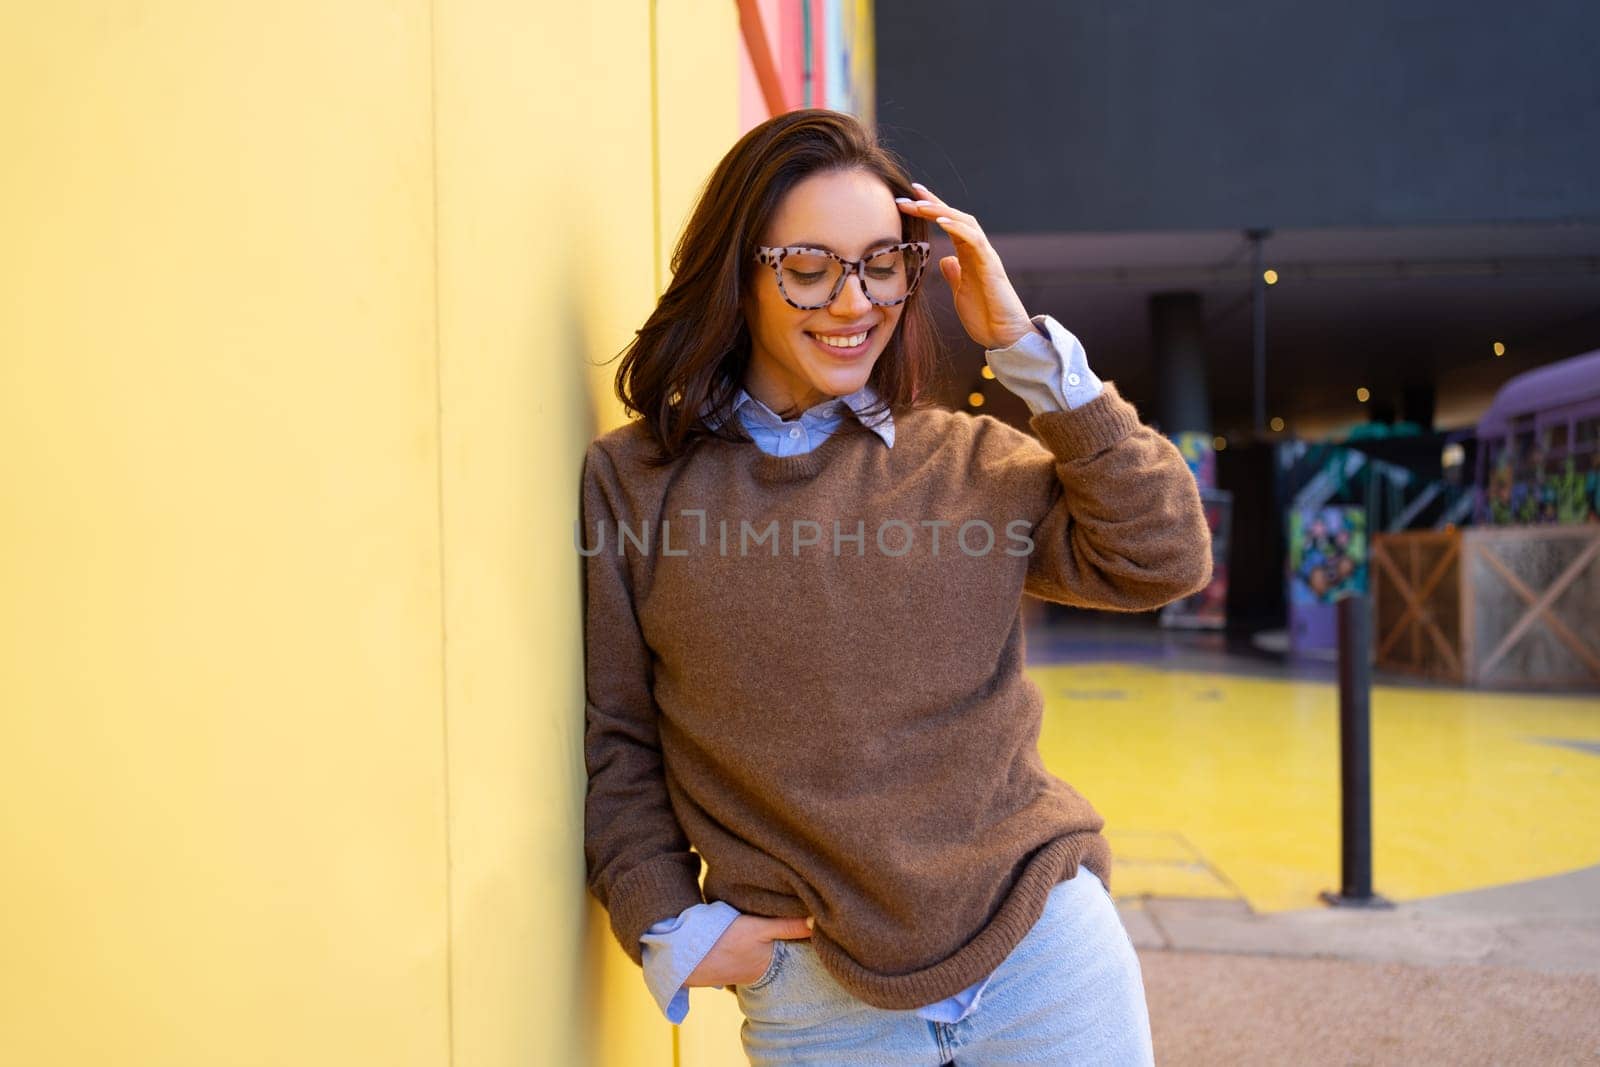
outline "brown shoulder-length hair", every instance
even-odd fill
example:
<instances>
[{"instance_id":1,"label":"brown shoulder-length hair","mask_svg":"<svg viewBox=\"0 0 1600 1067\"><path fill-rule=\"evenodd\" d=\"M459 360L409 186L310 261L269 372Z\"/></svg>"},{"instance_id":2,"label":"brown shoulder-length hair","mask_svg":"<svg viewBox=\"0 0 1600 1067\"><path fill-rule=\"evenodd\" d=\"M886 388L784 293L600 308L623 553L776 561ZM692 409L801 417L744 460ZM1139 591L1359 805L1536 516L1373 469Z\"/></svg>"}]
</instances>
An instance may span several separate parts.
<instances>
[{"instance_id":1,"label":"brown shoulder-length hair","mask_svg":"<svg viewBox=\"0 0 1600 1067\"><path fill-rule=\"evenodd\" d=\"M768 268L755 261L755 250L785 194L801 180L821 172L859 168L877 175L896 195L919 199L902 162L854 115L829 109L807 108L781 114L750 129L723 157L706 183L671 258L672 280L645 324L626 348L615 376L616 393L626 408L644 420L662 454L646 461L655 466L671 463L703 439L750 440L728 409L743 383L751 355L751 338L743 310L746 296ZM919 286L905 302L897 327L867 380L880 399L866 415L935 406L933 376L944 352L925 300L928 274L939 271L931 257ZM901 215L902 240L927 240L930 225L924 218ZM721 423L713 429L701 412L720 414ZM846 421L841 433L862 428Z\"/></svg>"}]
</instances>

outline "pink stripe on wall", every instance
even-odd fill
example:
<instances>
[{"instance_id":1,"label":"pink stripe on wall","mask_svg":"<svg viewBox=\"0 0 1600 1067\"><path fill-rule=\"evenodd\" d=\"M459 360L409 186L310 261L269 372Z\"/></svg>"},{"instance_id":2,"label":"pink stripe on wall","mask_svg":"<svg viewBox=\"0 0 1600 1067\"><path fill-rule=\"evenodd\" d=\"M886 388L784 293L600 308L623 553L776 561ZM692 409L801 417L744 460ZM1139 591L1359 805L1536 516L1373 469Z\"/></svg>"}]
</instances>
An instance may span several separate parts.
<instances>
[{"instance_id":1,"label":"pink stripe on wall","mask_svg":"<svg viewBox=\"0 0 1600 1067\"><path fill-rule=\"evenodd\" d=\"M806 0L785 0L780 4L779 19L781 28L778 58L780 80L784 88L784 96L790 108L800 107L804 99L804 13L801 6Z\"/></svg>"},{"instance_id":2,"label":"pink stripe on wall","mask_svg":"<svg viewBox=\"0 0 1600 1067\"><path fill-rule=\"evenodd\" d=\"M828 22L832 5L825 0L802 0L810 5L812 33L812 104L817 107L830 107L827 82L827 72Z\"/></svg>"}]
</instances>

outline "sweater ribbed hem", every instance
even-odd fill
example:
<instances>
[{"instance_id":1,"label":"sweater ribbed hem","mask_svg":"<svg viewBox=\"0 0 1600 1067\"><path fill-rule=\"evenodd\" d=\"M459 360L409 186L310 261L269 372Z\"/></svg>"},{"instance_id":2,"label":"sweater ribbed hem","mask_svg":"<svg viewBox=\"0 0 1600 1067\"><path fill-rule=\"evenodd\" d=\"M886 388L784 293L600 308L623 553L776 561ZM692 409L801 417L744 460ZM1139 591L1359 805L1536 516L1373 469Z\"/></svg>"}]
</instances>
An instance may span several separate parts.
<instances>
[{"instance_id":1,"label":"sweater ribbed hem","mask_svg":"<svg viewBox=\"0 0 1600 1067\"><path fill-rule=\"evenodd\" d=\"M634 963L643 967L643 948L641 938L651 925L663 919L676 916L689 907L704 902L699 882L701 859L695 852L674 852L655 857L628 871L612 886L607 907L613 932Z\"/></svg>"},{"instance_id":2,"label":"sweater ribbed hem","mask_svg":"<svg viewBox=\"0 0 1600 1067\"><path fill-rule=\"evenodd\" d=\"M1030 426L1046 446L1063 462L1086 458L1113 446L1124 437L1138 429L1141 424L1136 408L1118 394L1114 383L1106 381L1100 396L1077 408L1060 411L1041 412L1030 419Z\"/></svg>"},{"instance_id":3,"label":"sweater ribbed hem","mask_svg":"<svg viewBox=\"0 0 1600 1067\"><path fill-rule=\"evenodd\" d=\"M1057 883L1076 876L1080 863L1094 871L1110 890L1111 854L1108 840L1098 832L1085 830L1073 832L1039 848L992 919L967 945L943 961L922 970L900 975L882 975L855 964L818 926L810 940L822 964L850 993L872 1006L892 1010L908 1010L934 1004L968 988L993 972L1027 935L1043 914L1050 892Z\"/></svg>"}]
</instances>

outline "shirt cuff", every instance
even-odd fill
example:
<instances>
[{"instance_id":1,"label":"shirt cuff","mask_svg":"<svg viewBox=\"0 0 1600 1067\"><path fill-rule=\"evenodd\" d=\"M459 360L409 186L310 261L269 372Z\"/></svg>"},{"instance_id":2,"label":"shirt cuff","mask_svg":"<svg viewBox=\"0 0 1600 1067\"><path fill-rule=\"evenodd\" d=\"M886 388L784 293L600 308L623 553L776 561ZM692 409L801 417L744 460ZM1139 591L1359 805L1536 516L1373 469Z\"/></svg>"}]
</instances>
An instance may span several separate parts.
<instances>
[{"instance_id":1,"label":"shirt cuff","mask_svg":"<svg viewBox=\"0 0 1600 1067\"><path fill-rule=\"evenodd\" d=\"M1032 414L1072 409L1083 406L1100 395L1104 385L1089 367L1085 350L1079 339L1050 315L1040 314L1030 318L1036 328L1004 348L986 350L986 360L1001 384L1023 399Z\"/></svg>"},{"instance_id":2,"label":"shirt cuff","mask_svg":"<svg viewBox=\"0 0 1600 1067\"><path fill-rule=\"evenodd\" d=\"M689 988L684 983L740 912L722 900L690 906L677 916L654 923L641 937L644 972L647 986L661 1010L673 1024L681 1023L689 1011Z\"/></svg>"}]
</instances>

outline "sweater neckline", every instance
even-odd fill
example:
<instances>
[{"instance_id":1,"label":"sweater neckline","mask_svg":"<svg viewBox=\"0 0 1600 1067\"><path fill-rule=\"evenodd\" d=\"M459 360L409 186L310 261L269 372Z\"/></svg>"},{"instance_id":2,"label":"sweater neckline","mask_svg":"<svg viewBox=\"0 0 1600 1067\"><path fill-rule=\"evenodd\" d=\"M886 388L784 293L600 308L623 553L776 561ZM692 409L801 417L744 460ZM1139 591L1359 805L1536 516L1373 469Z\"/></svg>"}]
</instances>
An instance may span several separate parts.
<instances>
[{"instance_id":1,"label":"sweater neckline","mask_svg":"<svg viewBox=\"0 0 1600 1067\"><path fill-rule=\"evenodd\" d=\"M777 456L759 450L752 467L756 479L767 484L780 484L811 480L821 473L835 455L845 447L845 442L856 437L877 439L875 434L861 426L859 432L841 428L828 435L824 441L808 452L789 456Z\"/></svg>"}]
</instances>

